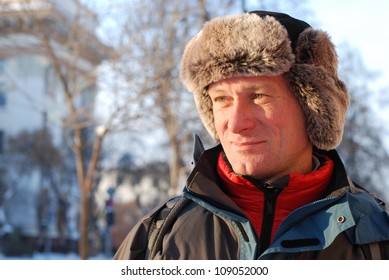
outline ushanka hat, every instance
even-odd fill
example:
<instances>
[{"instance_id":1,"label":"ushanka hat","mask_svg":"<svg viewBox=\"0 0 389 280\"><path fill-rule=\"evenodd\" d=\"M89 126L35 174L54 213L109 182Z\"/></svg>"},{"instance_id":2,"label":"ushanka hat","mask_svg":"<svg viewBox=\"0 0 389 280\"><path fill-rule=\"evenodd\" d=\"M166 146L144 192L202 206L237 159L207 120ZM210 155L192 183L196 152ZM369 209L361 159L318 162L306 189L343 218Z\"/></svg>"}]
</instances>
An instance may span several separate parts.
<instances>
[{"instance_id":1,"label":"ushanka hat","mask_svg":"<svg viewBox=\"0 0 389 280\"><path fill-rule=\"evenodd\" d=\"M345 113L349 102L349 95L343 82L339 79L337 74L338 60L335 48L326 32L314 29L305 22L280 13L256 11L249 13L215 18L206 23L201 31L189 41L184 51L181 68L181 77L184 84L190 92L194 93L196 105L203 123L213 138L218 140L214 124L212 108L212 102L207 91L210 84L224 79L241 76L259 76L284 75L292 91L298 100L304 112L307 122L307 133L312 144L318 148L328 150L335 148L342 139Z\"/></svg>"}]
</instances>

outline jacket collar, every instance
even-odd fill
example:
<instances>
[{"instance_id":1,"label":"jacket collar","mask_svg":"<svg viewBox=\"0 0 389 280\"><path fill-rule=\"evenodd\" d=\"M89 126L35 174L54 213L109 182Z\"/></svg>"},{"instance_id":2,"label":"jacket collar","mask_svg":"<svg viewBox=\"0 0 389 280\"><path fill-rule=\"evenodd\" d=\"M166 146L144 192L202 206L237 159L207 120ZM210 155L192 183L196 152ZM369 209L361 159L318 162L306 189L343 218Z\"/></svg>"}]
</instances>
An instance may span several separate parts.
<instances>
[{"instance_id":1,"label":"jacket collar","mask_svg":"<svg viewBox=\"0 0 389 280\"><path fill-rule=\"evenodd\" d=\"M184 193L190 193L190 194L203 199L213 204L222 209L234 212L244 217L242 210L220 189L221 181L217 172L217 165L218 157L222 149L220 144L210 149L205 151L204 151L198 159L198 161L188 178L184 191Z\"/></svg>"},{"instance_id":2,"label":"jacket collar","mask_svg":"<svg viewBox=\"0 0 389 280\"><path fill-rule=\"evenodd\" d=\"M186 189L187 189L194 193L198 193L212 200L215 190L209 186L204 186L201 184L197 184L195 179L202 178L201 180L207 179L215 183L218 190L220 183L220 179L217 174L217 165L218 157L222 149L221 143L212 148L204 151L197 157L196 164L187 181ZM350 186L346 171L342 161L337 151L333 150L327 151L318 149L314 147L314 152L320 154L327 156L334 162L334 170L325 196L332 196L344 193L345 188ZM227 197L220 189L219 197L222 194ZM200 173L203 176L199 176Z\"/></svg>"},{"instance_id":3,"label":"jacket collar","mask_svg":"<svg viewBox=\"0 0 389 280\"><path fill-rule=\"evenodd\" d=\"M347 174L343 163L337 151L335 150L331 150L327 151L318 149L319 148L314 147L314 152L323 155L327 156L333 161L334 165L334 171L333 173L327 189L326 196L333 196L335 195L337 190L343 189L344 190L345 187L349 187L349 182ZM344 192L342 191L341 191L342 194Z\"/></svg>"}]
</instances>

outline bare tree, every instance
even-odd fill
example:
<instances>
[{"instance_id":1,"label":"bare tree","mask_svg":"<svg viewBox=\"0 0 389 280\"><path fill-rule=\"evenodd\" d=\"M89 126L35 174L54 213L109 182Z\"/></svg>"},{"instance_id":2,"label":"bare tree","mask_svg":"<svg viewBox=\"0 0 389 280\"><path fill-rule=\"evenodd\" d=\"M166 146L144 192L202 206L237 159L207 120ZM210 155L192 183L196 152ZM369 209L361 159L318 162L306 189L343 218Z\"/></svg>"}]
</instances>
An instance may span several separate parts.
<instances>
[{"instance_id":1,"label":"bare tree","mask_svg":"<svg viewBox=\"0 0 389 280\"><path fill-rule=\"evenodd\" d=\"M218 3L203 0L199 1L181 1L175 0L167 1L157 0L155 1L133 1L126 7L122 38L119 49L126 59L121 62L133 66L125 68L125 77L132 77L127 81L132 84L140 82L134 90L138 92L142 91L146 101L149 105L147 113L147 117L144 121L142 136L143 138L147 130L148 137L156 137L158 131L165 137L160 140L162 145L166 144L168 149L161 149L160 153L167 150L169 156L171 194L175 193L179 184L179 179L185 170L185 156L190 145L193 140L193 131L202 131L194 108L193 97L183 87L179 78L179 70L181 54L185 45L191 36L200 29L203 23L213 15L212 8L219 3L219 13L223 6L232 5L227 1L215 1Z\"/></svg>"},{"instance_id":2,"label":"bare tree","mask_svg":"<svg viewBox=\"0 0 389 280\"><path fill-rule=\"evenodd\" d=\"M8 159L13 161L18 172L23 173L21 172L29 173L36 168L40 168L43 175L42 177L47 179L49 181L53 181L53 172L61 168L62 164L62 156L59 149L52 144L52 139L49 131L44 129L42 130L37 130L32 132L22 131L17 135L8 139L8 149L7 151Z\"/></svg>"},{"instance_id":3,"label":"bare tree","mask_svg":"<svg viewBox=\"0 0 389 280\"><path fill-rule=\"evenodd\" d=\"M63 14L53 1L27 1L20 1L17 11L12 11L6 2L3 10L10 11L1 22L1 35L6 36L16 33L28 34L29 41L23 42L27 45L21 46L22 51L35 53L46 57L49 61L59 85L67 111L66 117L62 124L67 132L66 138L75 156L77 178L81 196L80 204L79 221L80 238L79 243L79 254L82 259L87 259L89 255L89 228L91 213L91 199L96 170L101 153L103 140L107 134L131 125L141 111L139 102L136 110L129 110L129 105L135 101L134 96L117 96L114 88L111 88L111 95L109 100L115 100L111 105L116 108L110 110L103 123L97 123L94 117L94 94L97 74L96 68L102 61L117 58L116 52L102 44L95 35L93 29L87 27L96 25L96 16L75 0L69 5L74 9L73 14ZM112 64L115 71L119 71L116 64ZM33 42L28 47L28 42Z\"/></svg>"},{"instance_id":4,"label":"bare tree","mask_svg":"<svg viewBox=\"0 0 389 280\"><path fill-rule=\"evenodd\" d=\"M8 164L13 170L12 174L8 174L9 181L14 181L15 186L18 184L15 182L24 176L30 176L34 172L39 172L41 180L40 179L39 193L44 195L38 195L36 203L40 234L43 239L47 239L47 218L50 210L52 212L52 200L56 199L60 204L66 200L62 195L59 178L59 174L63 166L63 158L60 149L54 146L50 132L44 129L30 132L23 131L15 136L8 139L8 148L4 157ZM60 234L63 234L66 229L66 221L62 221L65 223L59 223L57 228Z\"/></svg>"},{"instance_id":5,"label":"bare tree","mask_svg":"<svg viewBox=\"0 0 389 280\"><path fill-rule=\"evenodd\" d=\"M140 1L134 0L126 5L122 4L120 18L124 18L119 39L114 41L118 42L117 48L122 55L121 60L116 66L120 68L121 74L129 84L127 92L136 92L147 105L146 114L140 137L161 137L155 135L163 135L163 137L157 140L162 144L159 153L166 153L169 158L171 194L176 192L183 174L189 170L186 163L191 152L194 132L204 135L207 135L199 120L194 105L193 96L186 91L179 78L179 70L182 51L190 38L201 29L203 24L212 17L240 12L247 4L234 1L211 1L207 0L189 1L170 0L170 1L157 0ZM256 9L263 9L283 6L270 1L258 3L254 1L249 8ZM209 137L205 136L207 143L211 144ZM285 0L282 5L290 6ZM301 7L300 3L296 6Z\"/></svg>"},{"instance_id":6,"label":"bare tree","mask_svg":"<svg viewBox=\"0 0 389 280\"><path fill-rule=\"evenodd\" d=\"M375 74L367 69L362 60L358 51L352 49L347 45L342 45L341 75L343 79L348 87L351 98L351 102L350 107L346 116L346 124L342 142L339 149L351 177L359 183L367 188L383 197L389 186L386 179L388 168L385 162L389 162L389 151L384 142L385 128L383 121L378 114L374 112L373 106L378 93L373 87L375 78Z\"/></svg>"}]
</instances>

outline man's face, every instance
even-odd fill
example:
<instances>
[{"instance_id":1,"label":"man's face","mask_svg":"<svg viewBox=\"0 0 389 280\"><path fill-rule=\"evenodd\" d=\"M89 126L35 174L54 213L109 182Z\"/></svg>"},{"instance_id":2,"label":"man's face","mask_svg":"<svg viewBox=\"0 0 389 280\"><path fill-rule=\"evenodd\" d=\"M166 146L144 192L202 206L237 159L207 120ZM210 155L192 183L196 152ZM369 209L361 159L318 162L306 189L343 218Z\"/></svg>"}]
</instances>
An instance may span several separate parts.
<instances>
[{"instance_id":1,"label":"man's face","mask_svg":"<svg viewBox=\"0 0 389 280\"><path fill-rule=\"evenodd\" d=\"M294 172L301 173L309 173L312 168L312 145L307 136L305 118L304 114L296 98L289 88L283 76L263 76L259 77L237 77L224 80L211 84L208 91L213 103L213 114L217 133L227 157L235 173L242 175L248 175L264 181Z\"/></svg>"}]
</instances>

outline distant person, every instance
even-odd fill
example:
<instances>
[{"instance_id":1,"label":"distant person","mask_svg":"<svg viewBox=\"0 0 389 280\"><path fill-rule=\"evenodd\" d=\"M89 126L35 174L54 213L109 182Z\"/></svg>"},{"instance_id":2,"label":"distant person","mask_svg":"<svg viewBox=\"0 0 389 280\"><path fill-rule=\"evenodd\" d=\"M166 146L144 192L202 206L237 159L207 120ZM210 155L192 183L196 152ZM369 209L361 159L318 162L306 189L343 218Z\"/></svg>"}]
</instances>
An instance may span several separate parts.
<instances>
[{"instance_id":1,"label":"distant person","mask_svg":"<svg viewBox=\"0 0 389 280\"><path fill-rule=\"evenodd\" d=\"M142 219L130 232L115 255L115 259L349 259L389 259L389 217L382 202L349 178L335 148L342 139L345 112L349 104L349 93L337 74L338 62L336 51L327 33L312 28L305 22L281 13L256 11L238 15L215 18L206 23L203 28L188 44L183 54L181 74L183 82L194 97L201 120L218 145L202 153L188 179L182 195L168 202Z\"/></svg>"}]
</instances>

